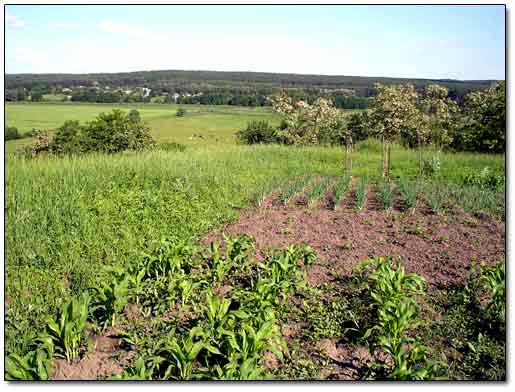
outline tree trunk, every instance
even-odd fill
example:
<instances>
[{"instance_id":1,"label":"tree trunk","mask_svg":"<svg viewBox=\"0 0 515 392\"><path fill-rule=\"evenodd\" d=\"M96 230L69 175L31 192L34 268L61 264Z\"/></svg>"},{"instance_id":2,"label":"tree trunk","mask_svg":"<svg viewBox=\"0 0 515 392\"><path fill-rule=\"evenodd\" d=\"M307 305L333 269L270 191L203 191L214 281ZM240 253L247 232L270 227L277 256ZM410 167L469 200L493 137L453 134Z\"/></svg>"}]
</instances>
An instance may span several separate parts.
<instances>
[{"instance_id":1,"label":"tree trunk","mask_svg":"<svg viewBox=\"0 0 515 392\"><path fill-rule=\"evenodd\" d=\"M350 174L352 171L352 150L353 152L352 138L347 138L346 143L345 165L346 174Z\"/></svg>"},{"instance_id":2,"label":"tree trunk","mask_svg":"<svg viewBox=\"0 0 515 392\"><path fill-rule=\"evenodd\" d=\"M390 144L389 140L384 140L383 145L383 177L388 179L389 178L390 164Z\"/></svg>"},{"instance_id":3,"label":"tree trunk","mask_svg":"<svg viewBox=\"0 0 515 392\"><path fill-rule=\"evenodd\" d=\"M422 156L421 141L420 132L417 132L418 145L419 159L419 175L421 178L422 174Z\"/></svg>"}]
</instances>

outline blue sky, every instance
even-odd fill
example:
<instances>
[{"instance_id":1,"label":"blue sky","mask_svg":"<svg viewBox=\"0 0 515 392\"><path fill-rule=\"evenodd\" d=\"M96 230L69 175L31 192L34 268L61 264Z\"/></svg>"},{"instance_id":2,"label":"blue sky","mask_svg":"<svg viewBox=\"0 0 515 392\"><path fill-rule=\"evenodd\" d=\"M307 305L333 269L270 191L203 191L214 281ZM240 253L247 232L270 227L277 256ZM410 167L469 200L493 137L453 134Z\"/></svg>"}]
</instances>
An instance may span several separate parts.
<instances>
[{"instance_id":1,"label":"blue sky","mask_svg":"<svg viewBox=\"0 0 515 392\"><path fill-rule=\"evenodd\" d=\"M76 73L109 72L167 69L275 72L344 75L469 79L505 79L505 6L349 6L67 6L7 5L6 9L6 73L46 73L53 72Z\"/></svg>"}]
</instances>

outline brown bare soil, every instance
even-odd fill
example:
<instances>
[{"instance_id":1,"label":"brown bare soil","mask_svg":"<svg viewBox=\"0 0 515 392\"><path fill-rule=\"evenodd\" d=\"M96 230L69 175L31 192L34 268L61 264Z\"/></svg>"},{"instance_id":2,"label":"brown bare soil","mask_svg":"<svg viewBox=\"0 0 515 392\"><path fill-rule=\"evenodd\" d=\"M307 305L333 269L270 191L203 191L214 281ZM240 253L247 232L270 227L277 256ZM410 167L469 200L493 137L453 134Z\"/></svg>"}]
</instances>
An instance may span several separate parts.
<instances>
[{"instance_id":1,"label":"brown bare soil","mask_svg":"<svg viewBox=\"0 0 515 392\"><path fill-rule=\"evenodd\" d=\"M102 336L92 335L90 336L92 346L88 353L78 361L69 364L65 359L58 359L54 361L52 380L96 380L118 374L123 373L123 367L131 354L130 352L124 352L124 358L117 358L116 354L120 347L121 341L115 329L110 327Z\"/></svg>"},{"instance_id":2,"label":"brown bare soil","mask_svg":"<svg viewBox=\"0 0 515 392\"><path fill-rule=\"evenodd\" d=\"M319 260L310 268L309 281L314 286L338 277L349 276L355 265L371 256L389 256L400 257L407 271L417 273L425 277L430 284L438 286L461 283L467 275L473 262L492 264L505 257L505 223L490 217L476 218L455 207L451 214L433 214L428 206L420 204L412 214L403 207L402 201L396 201L390 211L382 211L382 205L371 188L364 209L358 213L352 210L352 191L347 192L340 208L336 211L329 207L330 196L326 195L316 208L309 209L302 206L302 195L287 207L279 204L272 197L264 201L260 207L242 211L239 220L205 236L201 241L204 245L222 239L222 233L235 235L244 233L255 237L259 251L272 247L285 247L293 243L304 243L313 247L319 256Z\"/></svg>"}]
</instances>

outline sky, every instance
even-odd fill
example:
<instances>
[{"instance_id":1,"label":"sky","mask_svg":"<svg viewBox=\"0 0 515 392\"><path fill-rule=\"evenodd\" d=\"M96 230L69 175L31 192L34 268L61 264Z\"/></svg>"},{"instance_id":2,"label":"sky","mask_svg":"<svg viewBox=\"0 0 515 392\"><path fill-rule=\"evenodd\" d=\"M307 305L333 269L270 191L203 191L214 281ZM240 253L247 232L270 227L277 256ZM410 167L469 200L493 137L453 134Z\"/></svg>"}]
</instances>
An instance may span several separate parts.
<instances>
[{"instance_id":1,"label":"sky","mask_svg":"<svg viewBox=\"0 0 515 392\"><path fill-rule=\"evenodd\" d=\"M123 6L7 5L5 9L5 43L6 73L84 73L174 69L189 70L246 71L311 74L453 79L505 79L505 8L501 5L479 6L467 5L391 6L383 5L299 6L175 6L127 5Z\"/></svg>"}]
</instances>

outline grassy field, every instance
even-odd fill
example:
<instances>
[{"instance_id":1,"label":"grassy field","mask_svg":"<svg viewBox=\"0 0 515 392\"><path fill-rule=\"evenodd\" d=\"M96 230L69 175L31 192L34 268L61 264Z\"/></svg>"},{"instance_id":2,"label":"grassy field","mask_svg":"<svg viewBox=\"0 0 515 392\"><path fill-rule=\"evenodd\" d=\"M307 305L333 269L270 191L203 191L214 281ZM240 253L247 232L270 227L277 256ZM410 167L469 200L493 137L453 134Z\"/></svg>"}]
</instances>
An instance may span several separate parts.
<instances>
[{"instance_id":1,"label":"grassy field","mask_svg":"<svg viewBox=\"0 0 515 392\"><path fill-rule=\"evenodd\" d=\"M175 141L187 146L184 152L162 151L57 158L53 157L29 160L11 155L6 161L5 176L5 237L6 249L5 272L6 302L5 327L7 352L27 353L31 341L45 326L48 315L54 316L66 302L97 285L107 277L106 266L120 266L129 271L152 245L163 240L194 242L207 233L237 219L239 211L259 201L273 190L286 187L293 179L305 176L327 176L332 179L343 176L343 151L338 148L295 148L280 146L237 146L232 134L252 119L268 119L274 123L279 120L264 109L192 106L184 106L189 113L183 118L175 117L176 106L148 105L144 106L45 104L7 105L7 123L25 131L33 127L55 127L67 119L89 120L101 111L117 108L138 108L158 141ZM440 176L422 187L421 195L436 204L449 199L456 201L469 213L485 211L501 218L504 214L504 191L483 190L462 186L463 175L477 173L486 167L499 174L504 173L504 155L461 154L442 154L442 170ZM370 140L357 145L353 166L353 175L375 181L380 170L381 150L377 142ZM414 179L418 172L417 153L395 146L392 155L392 174L395 179ZM7 143L7 150L13 151L14 143Z\"/></svg>"},{"instance_id":2,"label":"grassy field","mask_svg":"<svg viewBox=\"0 0 515 392\"><path fill-rule=\"evenodd\" d=\"M158 142L176 142L192 146L208 146L224 144L234 144L234 133L243 127L251 120L267 120L276 125L280 120L266 108L248 108L225 106L191 105L129 104L87 104L57 103L33 103L29 104L6 104L6 125L17 127L19 131L23 133L34 129L46 129L50 131L61 125L67 120L77 120L83 122L94 119L99 113L119 109L128 111L136 108L152 130L152 134ZM6 152L14 152L18 146L30 143L30 138L6 142ZM183 107L188 111L185 117L177 117L176 112L179 107Z\"/></svg>"}]
</instances>

